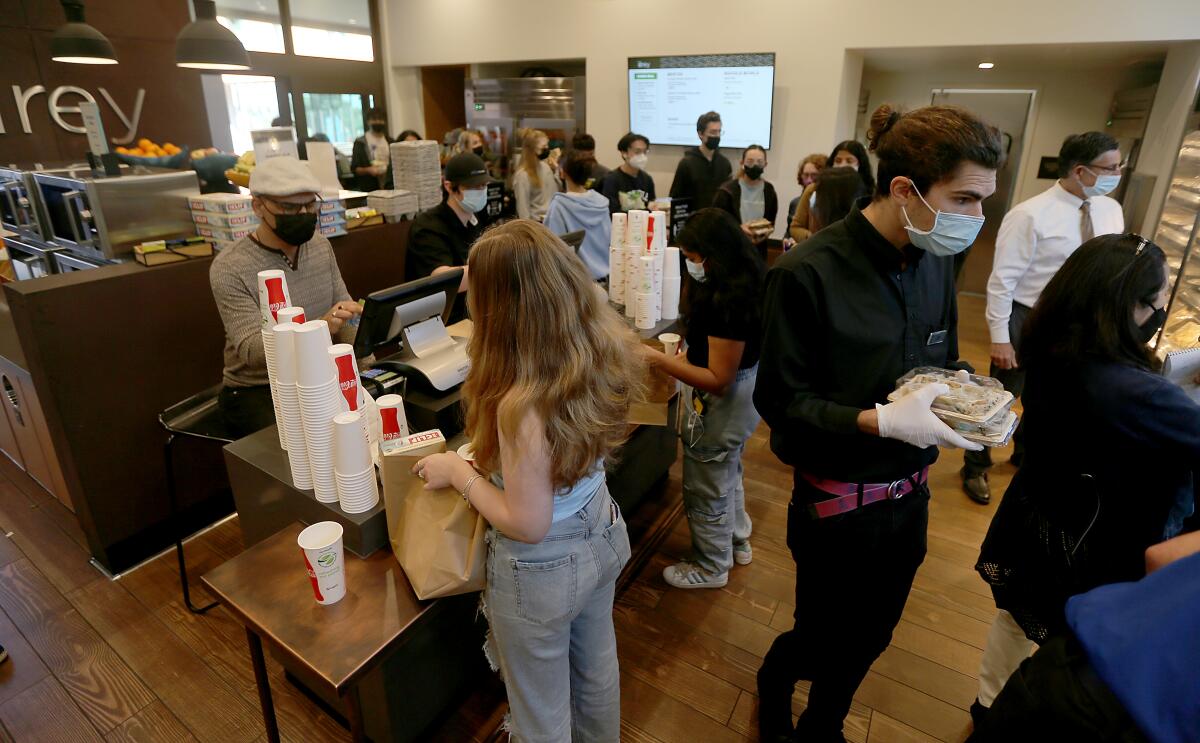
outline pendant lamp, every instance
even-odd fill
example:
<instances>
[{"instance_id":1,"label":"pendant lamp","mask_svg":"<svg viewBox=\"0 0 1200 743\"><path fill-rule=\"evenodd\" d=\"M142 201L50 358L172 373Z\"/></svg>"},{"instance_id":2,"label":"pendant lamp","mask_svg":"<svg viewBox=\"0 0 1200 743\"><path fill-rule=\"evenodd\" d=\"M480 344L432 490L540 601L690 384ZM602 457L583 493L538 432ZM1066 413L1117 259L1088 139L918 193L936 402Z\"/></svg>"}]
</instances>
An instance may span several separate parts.
<instances>
[{"instance_id":1,"label":"pendant lamp","mask_svg":"<svg viewBox=\"0 0 1200 743\"><path fill-rule=\"evenodd\" d=\"M82 0L60 0L68 23L56 30L51 39L50 49L52 61L79 64L118 64L114 49L109 40L99 31L85 22L84 7Z\"/></svg>"},{"instance_id":2,"label":"pendant lamp","mask_svg":"<svg viewBox=\"0 0 1200 743\"><path fill-rule=\"evenodd\" d=\"M179 67L207 70L247 70L251 68L247 52L235 34L216 20L216 3L212 0L193 0L195 19L181 30L176 41L176 62Z\"/></svg>"}]
</instances>

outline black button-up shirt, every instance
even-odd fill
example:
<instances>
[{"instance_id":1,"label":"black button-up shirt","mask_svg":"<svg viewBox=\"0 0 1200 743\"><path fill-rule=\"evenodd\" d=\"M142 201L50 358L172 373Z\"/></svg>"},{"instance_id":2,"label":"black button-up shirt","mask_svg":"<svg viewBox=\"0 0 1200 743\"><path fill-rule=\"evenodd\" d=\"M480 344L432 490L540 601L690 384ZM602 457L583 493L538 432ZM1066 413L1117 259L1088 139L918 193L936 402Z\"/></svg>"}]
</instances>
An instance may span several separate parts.
<instances>
[{"instance_id":1,"label":"black button-up shirt","mask_svg":"<svg viewBox=\"0 0 1200 743\"><path fill-rule=\"evenodd\" d=\"M954 259L935 257L909 245L902 252L880 235L859 210L865 200L842 221L821 231L782 257L766 277L763 346L754 399L756 407L771 429L771 448L780 459L813 476L859 483L889 482L909 476L937 460L937 447L923 449L901 442L860 433L856 424L860 412L886 400L899 378L916 366L959 367Z\"/></svg>"}]
</instances>

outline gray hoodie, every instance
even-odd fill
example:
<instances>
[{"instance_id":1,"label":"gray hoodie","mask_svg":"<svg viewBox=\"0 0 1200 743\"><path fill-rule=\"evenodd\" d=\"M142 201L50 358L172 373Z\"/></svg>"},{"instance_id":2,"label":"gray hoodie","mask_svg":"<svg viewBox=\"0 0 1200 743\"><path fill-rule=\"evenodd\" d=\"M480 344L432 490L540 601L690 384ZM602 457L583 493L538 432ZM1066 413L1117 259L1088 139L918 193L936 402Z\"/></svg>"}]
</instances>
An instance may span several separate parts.
<instances>
[{"instance_id":1,"label":"gray hoodie","mask_svg":"<svg viewBox=\"0 0 1200 743\"><path fill-rule=\"evenodd\" d=\"M578 253L593 279L602 279L609 274L609 249L611 230L611 221L608 199L596 191L589 190L578 194L562 192L555 194L551 202L544 222L545 226L557 235L561 235L584 229L586 235Z\"/></svg>"}]
</instances>

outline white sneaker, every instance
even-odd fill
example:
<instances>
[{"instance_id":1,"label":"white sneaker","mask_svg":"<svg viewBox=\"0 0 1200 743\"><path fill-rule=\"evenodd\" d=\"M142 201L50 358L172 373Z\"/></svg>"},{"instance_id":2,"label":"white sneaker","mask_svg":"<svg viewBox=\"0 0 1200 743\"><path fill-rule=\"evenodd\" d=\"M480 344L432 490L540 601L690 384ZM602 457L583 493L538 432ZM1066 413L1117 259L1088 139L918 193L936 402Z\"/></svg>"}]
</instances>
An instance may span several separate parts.
<instances>
[{"instance_id":1,"label":"white sneaker","mask_svg":"<svg viewBox=\"0 0 1200 743\"><path fill-rule=\"evenodd\" d=\"M734 560L737 565L747 565L751 563L753 558L753 551L749 540L741 544L733 544L733 556Z\"/></svg>"},{"instance_id":2,"label":"white sneaker","mask_svg":"<svg viewBox=\"0 0 1200 743\"><path fill-rule=\"evenodd\" d=\"M728 584L728 573L714 574L704 570L694 563L685 561L674 565L666 567L663 571L663 577L666 582L675 587L684 589L703 588L720 588Z\"/></svg>"}]
</instances>

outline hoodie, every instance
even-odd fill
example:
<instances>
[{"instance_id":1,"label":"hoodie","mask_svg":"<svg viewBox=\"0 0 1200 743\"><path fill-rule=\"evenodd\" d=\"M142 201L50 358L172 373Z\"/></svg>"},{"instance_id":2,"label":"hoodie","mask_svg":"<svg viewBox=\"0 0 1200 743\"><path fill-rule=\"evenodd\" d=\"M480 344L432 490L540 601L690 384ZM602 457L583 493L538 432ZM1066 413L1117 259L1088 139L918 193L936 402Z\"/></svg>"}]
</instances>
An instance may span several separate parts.
<instances>
[{"instance_id":1,"label":"hoodie","mask_svg":"<svg viewBox=\"0 0 1200 743\"><path fill-rule=\"evenodd\" d=\"M732 167L730 161L718 151L710 162L701 152L697 146L686 150L678 165L670 191L671 199L684 198L690 199L690 213L712 206L717 189L732 176Z\"/></svg>"},{"instance_id":2,"label":"hoodie","mask_svg":"<svg viewBox=\"0 0 1200 743\"><path fill-rule=\"evenodd\" d=\"M586 231L585 237L579 251L579 256L584 263L593 279L602 279L609 274L609 250L611 231L611 220L608 199L595 191L589 190L581 194L556 193L550 203L544 222L545 226L557 235L561 235L580 230Z\"/></svg>"}]
</instances>

